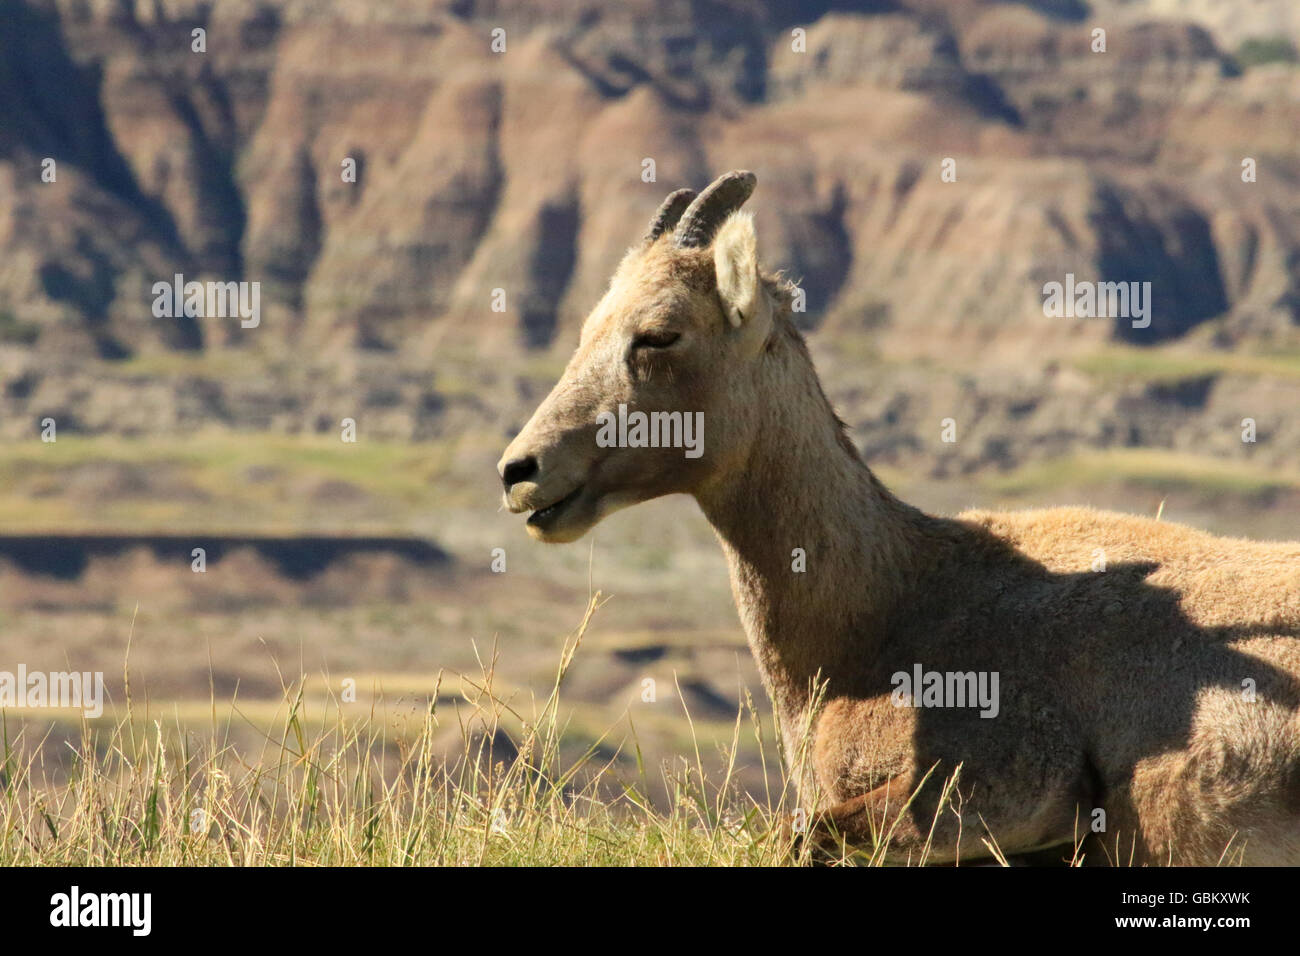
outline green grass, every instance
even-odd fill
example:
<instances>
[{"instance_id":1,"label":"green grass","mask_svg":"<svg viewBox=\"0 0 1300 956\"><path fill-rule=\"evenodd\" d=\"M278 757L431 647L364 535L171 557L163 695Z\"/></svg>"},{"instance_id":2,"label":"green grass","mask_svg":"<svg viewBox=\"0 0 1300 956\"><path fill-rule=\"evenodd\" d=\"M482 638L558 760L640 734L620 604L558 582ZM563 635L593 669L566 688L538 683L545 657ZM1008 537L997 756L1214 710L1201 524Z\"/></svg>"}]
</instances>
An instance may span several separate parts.
<instances>
[{"instance_id":1,"label":"green grass","mask_svg":"<svg viewBox=\"0 0 1300 956\"><path fill-rule=\"evenodd\" d=\"M1180 490L1253 496L1300 488L1300 474L1265 470L1249 462L1211 458L1158 449L1138 449L1134 448L1086 452L1022 467L1008 474L991 476L983 480L984 487L997 494L1015 497L1042 493L1049 490L1073 487L1095 487L1122 484L1164 492Z\"/></svg>"},{"instance_id":2,"label":"green grass","mask_svg":"<svg viewBox=\"0 0 1300 956\"><path fill-rule=\"evenodd\" d=\"M39 337L40 326L34 323L21 321L9 310L0 309L0 342L24 345L30 345Z\"/></svg>"},{"instance_id":3,"label":"green grass","mask_svg":"<svg viewBox=\"0 0 1300 956\"><path fill-rule=\"evenodd\" d=\"M5 442L0 460L0 523L10 532L56 528L67 531L128 527L137 530L162 530L183 525L187 530L234 530L254 527L265 532L286 532L319 525L323 508L348 527L389 530L401 526L408 515L428 506L436 494L439 505L455 503L457 483L444 481L456 455L479 442L499 443L494 438L465 436L452 440L414 443L378 440L365 436L363 423L355 443L344 443L337 433L296 435L211 429L177 437L130 437L60 433L57 442ZM68 494L74 477L96 466L110 466L174 490L174 494L105 487L95 493L95 509L87 509ZM349 485L358 500L342 506L359 513L350 514L311 498L309 491L330 483ZM471 489L462 489L459 496L468 500Z\"/></svg>"},{"instance_id":4,"label":"green grass","mask_svg":"<svg viewBox=\"0 0 1300 956\"><path fill-rule=\"evenodd\" d=\"M1172 347L1141 348L1113 345L1093 351L1074 360L1073 364L1082 371L1107 381L1135 380L1152 384L1171 384L1203 376L1230 374L1300 380L1300 352L1258 353L1203 351L1192 352Z\"/></svg>"},{"instance_id":5,"label":"green grass","mask_svg":"<svg viewBox=\"0 0 1300 956\"><path fill-rule=\"evenodd\" d=\"M99 363L98 369L108 378L150 378L225 379L236 378L261 363L250 366L250 355L236 350L192 351L169 350L137 354L120 361Z\"/></svg>"},{"instance_id":6,"label":"green grass","mask_svg":"<svg viewBox=\"0 0 1300 956\"><path fill-rule=\"evenodd\" d=\"M1245 68L1272 63L1300 63L1300 57L1295 46L1288 37L1281 35L1268 36L1247 38L1238 47L1233 58L1239 66Z\"/></svg>"}]
</instances>

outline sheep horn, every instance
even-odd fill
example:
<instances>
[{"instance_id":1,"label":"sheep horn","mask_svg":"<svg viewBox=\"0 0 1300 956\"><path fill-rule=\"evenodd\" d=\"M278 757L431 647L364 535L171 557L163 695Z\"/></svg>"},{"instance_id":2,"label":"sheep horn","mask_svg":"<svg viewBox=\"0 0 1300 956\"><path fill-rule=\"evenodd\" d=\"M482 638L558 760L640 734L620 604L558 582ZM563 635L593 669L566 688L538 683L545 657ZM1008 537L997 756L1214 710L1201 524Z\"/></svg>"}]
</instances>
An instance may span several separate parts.
<instances>
[{"instance_id":1,"label":"sheep horn","mask_svg":"<svg viewBox=\"0 0 1300 956\"><path fill-rule=\"evenodd\" d=\"M666 231L672 229L676 226L684 211L696 196L695 190L683 188L675 191L666 198L651 221L649 229L644 239L645 245L650 245L655 241Z\"/></svg>"},{"instance_id":2,"label":"sheep horn","mask_svg":"<svg viewBox=\"0 0 1300 956\"><path fill-rule=\"evenodd\" d=\"M722 221L748 199L756 185L756 177L752 172L745 170L734 170L718 178L698 195L682 215L675 229L674 238L675 245L683 248L702 247L708 244Z\"/></svg>"}]
</instances>

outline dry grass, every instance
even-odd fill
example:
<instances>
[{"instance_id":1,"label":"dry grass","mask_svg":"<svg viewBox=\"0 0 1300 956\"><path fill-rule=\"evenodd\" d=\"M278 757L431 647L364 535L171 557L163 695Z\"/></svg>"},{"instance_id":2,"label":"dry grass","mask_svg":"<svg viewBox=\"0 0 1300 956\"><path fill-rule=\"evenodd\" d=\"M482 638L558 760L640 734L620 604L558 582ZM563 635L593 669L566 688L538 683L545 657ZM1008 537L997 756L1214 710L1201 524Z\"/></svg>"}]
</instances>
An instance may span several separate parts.
<instances>
[{"instance_id":1,"label":"dry grass","mask_svg":"<svg viewBox=\"0 0 1300 956\"><path fill-rule=\"evenodd\" d=\"M395 731L376 709L354 718L339 700L308 697L306 679L283 681L283 701L254 754L231 743L232 724L252 717L239 702L210 698L206 734L198 734L177 712L170 722L140 714L131 693L127 652L125 711L101 726L82 720L79 741L65 743L66 753L51 753L50 740L30 740L4 712L0 777L0 866L126 866L656 865L773 866L807 864L811 851L789 827L794 808L771 731L749 700L739 709L719 771L709 772L693 722L685 758L660 770L670 800L656 807L635 733L613 750L603 736L574 752L565 739L570 730L560 691L601 599L594 596L578 629L565 640L549 695L524 713L495 687L495 661L488 660L477 677L461 676L464 708L441 714L439 689ZM736 786L736 756L751 735L770 787L762 800ZM874 846L819 861L881 865L892 824L887 820ZM458 729L463 745L455 759L445 760L439 742L448 725ZM515 759L499 760L491 751L500 730L519 745ZM635 754L635 780L614 770L623 747ZM950 812L955 776L944 787L939 813ZM910 809L910 798L893 815L894 822Z\"/></svg>"},{"instance_id":2,"label":"dry grass","mask_svg":"<svg viewBox=\"0 0 1300 956\"><path fill-rule=\"evenodd\" d=\"M103 730L83 721L80 742L56 757L5 722L0 794L0 865L629 865L775 865L798 860L777 824L785 808L781 783L765 805L738 792L728 764L719 779L708 779L695 744L695 761L663 771L672 798L667 809L655 809L647 795L647 768L637 759L640 782L617 779L600 740L574 757L566 756L559 692L599 601L593 598L581 625L565 643L550 695L524 715L494 688L494 663L488 661L479 680L466 678L465 705L473 717L459 720L464 746L458 759L444 762L437 740L456 716L439 713L438 695L395 734L376 710L354 719L338 700L309 703L303 679L285 682L283 704L275 729L264 734L260 753L241 753L230 743L232 722L248 718L237 701L221 706L212 694L207 734L199 736L181 720L142 719L128 689L125 711ZM498 727L518 742L518 758L494 762L489 744ZM765 734L751 708L749 723L739 717L733 729L732 754L742 733Z\"/></svg>"}]
</instances>

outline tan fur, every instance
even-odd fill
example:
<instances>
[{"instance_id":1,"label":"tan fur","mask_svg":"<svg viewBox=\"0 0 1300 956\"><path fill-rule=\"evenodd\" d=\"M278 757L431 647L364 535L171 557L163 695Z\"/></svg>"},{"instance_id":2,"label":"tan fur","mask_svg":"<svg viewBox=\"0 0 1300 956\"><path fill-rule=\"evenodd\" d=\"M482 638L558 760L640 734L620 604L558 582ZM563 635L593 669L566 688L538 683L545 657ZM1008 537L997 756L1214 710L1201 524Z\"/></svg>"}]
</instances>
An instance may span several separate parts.
<instances>
[{"instance_id":1,"label":"tan fur","mask_svg":"<svg viewBox=\"0 0 1300 956\"><path fill-rule=\"evenodd\" d=\"M985 857L990 833L1005 854L1083 842L1090 856L1120 862L1300 864L1300 546L1219 538L1174 524L1081 508L934 517L890 495L859 458L827 400L789 313L790 289L752 267L753 221L734 217L717 230L716 249L676 248L667 235L629 254L587 322L566 373L507 451L501 464L533 455L536 474L508 486L505 503L515 512L547 505L580 488L572 502L530 533L541 540L572 541L615 508L671 493L692 493L716 531L727 558L738 610L783 730L787 754L798 753L802 728L812 726L811 761L796 783L822 838L869 846L886 819L890 824L929 770L934 772L894 829L890 859L915 859L930 840L932 861ZM622 402L645 409L705 412L705 455L692 462L678 449L598 448L595 415ZM1000 673L1000 712L987 720L974 709L895 707L891 675L920 663L926 670ZM631 342L648 329L678 331L682 338L667 349L631 352ZM956 806L936 814L941 783L960 765ZM807 552L807 572L791 570L796 547ZM1089 836L1097 809L1105 811L1105 832ZM812 687L825 682L819 709ZM1106 570L1092 570L1100 548Z\"/></svg>"}]
</instances>

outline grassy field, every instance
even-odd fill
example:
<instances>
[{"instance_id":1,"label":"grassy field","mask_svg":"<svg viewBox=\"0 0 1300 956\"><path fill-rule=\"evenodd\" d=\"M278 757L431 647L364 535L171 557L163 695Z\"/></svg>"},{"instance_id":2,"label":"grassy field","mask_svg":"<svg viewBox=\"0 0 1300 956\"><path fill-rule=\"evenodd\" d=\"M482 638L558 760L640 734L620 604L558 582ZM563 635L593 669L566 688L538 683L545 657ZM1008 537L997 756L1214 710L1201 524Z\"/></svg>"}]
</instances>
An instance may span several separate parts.
<instances>
[{"instance_id":1,"label":"grassy field","mask_svg":"<svg viewBox=\"0 0 1300 956\"><path fill-rule=\"evenodd\" d=\"M60 529L66 531L109 528L209 530L256 530L262 533L288 533L322 525L322 511L354 530L392 529L432 498L432 487L455 488L443 481L454 457L470 440L413 444L373 440L345 443L338 436L249 433L215 429L187 436L144 438L67 435L52 444L32 441L7 445L0 469L0 522L9 531ZM439 505L453 503L443 493Z\"/></svg>"},{"instance_id":2,"label":"grassy field","mask_svg":"<svg viewBox=\"0 0 1300 956\"><path fill-rule=\"evenodd\" d=\"M1113 344L1095 349L1079 356L1072 364L1084 372L1108 382L1134 380L1157 384L1168 384L1204 376L1227 374L1287 380L1300 380L1300 354L1291 351L1259 352L1198 349L1178 345L1143 348Z\"/></svg>"},{"instance_id":3,"label":"grassy field","mask_svg":"<svg viewBox=\"0 0 1300 956\"><path fill-rule=\"evenodd\" d=\"M62 760L46 761L41 743L59 735L53 726L39 742L28 738L21 712L6 712L0 780L0 865L425 865L429 864L782 865L805 861L780 821L789 813L770 730L752 707L742 709L731 728L723 763L712 773L691 722L693 758L658 770L643 762L634 732L618 745L635 756L635 774L619 774L605 734L573 751L567 738L581 736L560 694L598 603L595 597L580 627L564 642L549 695L524 712L496 682L491 666L459 688L464 708L452 711L438 687L424 706L407 708L397 724L377 705L349 709L338 697L320 697L302 679L285 682L281 700L269 713L211 696L206 708L150 707L127 692L123 712L101 721L82 721ZM770 759L773 788L762 802L734 786L736 759L745 749L741 737L752 738L760 763ZM464 739L459 755L446 760L439 740L450 723ZM649 798L650 776L660 774L672 798L661 808ZM258 730L254 746L237 746L232 733L239 722ZM518 745L512 759L496 759L502 730Z\"/></svg>"},{"instance_id":4,"label":"grassy field","mask_svg":"<svg viewBox=\"0 0 1300 956\"><path fill-rule=\"evenodd\" d=\"M990 475L982 481L982 486L1004 496L1019 497L1045 489L1054 490L1073 486L1098 488L1111 484L1167 493L1184 492L1257 496L1280 492L1300 490L1300 473L1263 468L1250 462L1209 457L1160 449L1124 448L1092 451L1026 466L1004 475Z\"/></svg>"},{"instance_id":5,"label":"grassy field","mask_svg":"<svg viewBox=\"0 0 1300 956\"><path fill-rule=\"evenodd\" d=\"M677 742L686 756L655 768L643 758L635 725L617 742L608 728L595 737L561 695L601 598L595 595L578 629L564 640L549 692L525 708L498 682L490 660L477 678L460 677L457 708L441 682L415 707L421 688L412 682L398 720L379 698L357 707L302 678L283 681L281 699L271 708L218 699L214 689L205 705L153 705L132 696L128 661L123 709L100 720L57 720L33 737L32 714L10 709L0 716L0 866L170 865L199 866L608 865L699 866L882 865L891 827L910 810L909 799L883 825L873 846L815 850L805 840L770 723L747 698L728 726L701 726L685 715L689 736ZM756 763L765 782L762 794L737 786L741 761ZM950 781L922 780L921 785L942 786L937 813L946 813L960 768ZM449 757L442 743L449 729L462 743ZM251 743L236 744L237 726L256 731ZM997 863L1007 865L991 836L985 840ZM925 865L932 849L929 845L910 865ZM667 801L650 798L656 786L667 791ZM798 769L807 755L784 755ZM50 745L67 752L48 760Z\"/></svg>"}]
</instances>

